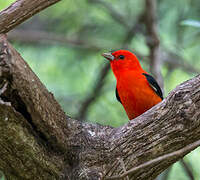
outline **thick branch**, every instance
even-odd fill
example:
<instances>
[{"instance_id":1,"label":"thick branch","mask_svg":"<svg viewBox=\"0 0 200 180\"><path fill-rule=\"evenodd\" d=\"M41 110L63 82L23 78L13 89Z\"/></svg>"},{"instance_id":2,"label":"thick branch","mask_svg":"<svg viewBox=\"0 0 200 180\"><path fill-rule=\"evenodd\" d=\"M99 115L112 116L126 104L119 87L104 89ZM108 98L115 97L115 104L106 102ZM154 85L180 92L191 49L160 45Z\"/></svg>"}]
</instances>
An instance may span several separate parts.
<instances>
[{"instance_id":1,"label":"thick branch","mask_svg":"<svg viewBox=\"0 0 200 180\"><path fill-rule=\"evenodd\" d=\"M108 180L112 180L116 179L114 180L125 178L127 176L132 174L137 171L147 167L150 166L152 166L158 163L174 157L175 156L181 156L183 153L188 152L189 152L194 149L198 147L199 145L200 147L200 140L199 140L195 142L191 144L190 144L183 148L174 152L166 154L167 155L163 155L152 160L146 162L127 171L121 175L119 176L114 176L106 178ZM185 161L181 160L181 163L184 163L184 166L188 168L184 162ZM191 173L190 171L190 176L193 180L194 179L192 174Z\"/></svg>"},{"instance_id":2,"label":"thick branch","mask_svg":"<svg viewBox=\"0 0 200 180\"><path fill-rule=\"evenodd\" d=\"M11 30L15 27L23 22L27 19L31 17L35 14L52 5L56 3L61 0L18 0L15 2L6 9L1 11L0 14L0 34L2 33L6 33Z\"/></svg>"},{"instance_id":3,"label":"thick branch","mask_svg":"<svg viewBox=\"0 0 200 180\"><path fill-rule=\"evenodd\" d=\"M90 125L83 123L80 124L82 130L82 134L84 134L84 140L81 138L82 145L86 149L80 152L82 157L79 163L82 164L82 167L86 168L89 174L90 170L89 165L95 172L99 172L99 177L102 172L105 177L117 175L124 173L124 167L122 167L120 161L123 161L127 171L142 164L162 156L164 155L165 160L157 162L158 163L149 164L143 168L139 168L129 175L129 179L155 179L157 175L188 153L196 147L196 140L199 145L200 133L200 113L198 109L200 108L200 75L179 86L173 91L170 94L164 101L142 115L122 127L113 130L108 127ZM94 166L100 166L101 168L100 173ZM80 172L80 171L79 171L74 174L77 178ZM77 139L79 139L78 134L74 129ZM76 143L77 146L81 141L77 140ZM166 154L171 153L170 156Z\"/></svg>"},{"instance_id":4,"label":"thick branch","mask_svg":"<svg viewBox=\"0 0 200 180\"><path fill-rule=\"evenodd\" d=\"M125 165L127 161L127 170L129 170L129 164L141 164L141 160L145 162L148 159L153 159L162 155L178 150L182 148L188 144L192 143L200 139L200 112L197 110L200 106L200 76L198 76L191 80L184 83L171 92L167 99L144 114L138 118L132 121L126 127L119 128L118 133L123 132L123 135L116 134L116 136L120 136L119 143L115 142L117 145L117 147L122 146L121 153L123 154L125 148L126 150L124 157ZM176 155L172 157L167 160L161 162L146 169L136 172L130 176L133 179L140 179L145 176L149 179L154 179L156 174L158 175L161 171L177 160L177 159L182 157L189 152L185 151L177 156ZM127 156L128 153L126 149L130 147L129 155ZM122 140L122 136L126 139ZM135 140L131 140L131 136ZM149 176L144 175L148 174Z\"/></svg>"},{"instance_id":5,"label":"thick branch","mask_svg":"<svg viewBox=\"0 0 200 180\"><path fill-rule=\"evenodd\" d=\"M95 179L123 174L126 169L126 171L164 155L177 151L192 143L200 139L200 75L180 85L163 101L139 117L119 128L113 128L96 124L83 123L69 118L66 120L64 114L53 97L45 88L16 51L11 46L6 40L4 36L1 36L0 46L1 58L0 68L1 76L1 95L0 122L5 129L3 134L0 138L0 147L7 147L7 151L0 150L1 154L4 153L5 159L0 159L0 169L3 169L7 176L11 171L13 176L23 179L25 174L21 175L18 173L23 167L12 166L17 156L25 165L26 160L28 154L30 166L35 167L28 172L35 174L39 171L42 164L36 166L35 161L35 155L42 154L38 157L42 161L47 160L48 164L54 166L54 177L63 176L63 166L70 180L81 179ZM129 179L146 179L153 180L159 174L190 151L183 149L179 155L175 155L152 165L146 166L141 169L137 169L134 173L129 175ZM32 152L36 146L37 153L29 154L25 152ZM47 166L48 172L52 172L51 167ZM53 163L50 158L59 160ZM13 120L5 123L6 118ZM20 151L21 146L26 147ZM49 156L44 156L47 151ZM64 166L62 159L65 159ZM16 151L12 148L16 146ZM30 141L26 140L32 138Z\"/></svg>"},{"instance_id":6,"label":"thick branch","mask_svg":"<svg viewBox=\"0 0 200 180\"><path fill-rule=\"evenodd\" d=\"M164 155L178 150L200 139L200 114L199 110L200 106L200 75L186 82L178 87L170 94L168 98L138 118L119 128L113 128L94 124L82 123L69 118L66 120L65 115L58 104L53 97L46 89L17 52L13 49L4 36L0 36L0 79L2 84L0 94L1 98L0 103L0 120L2 136L0 136L1 156L0 167L9 179L23 179L27 178L32 179L36 178L41 180L44 176L50 179L60 179L65 177L65 179L97 179L103 177L118 176L131 169L145 163ZM134 173L129 175L129 179L153 179L161 172L189 152L183 149L180 154L174 156L152 165L146 166L142 169L137 169ZM14 27L11 22L10 27Z\"/></svg>"},{"instance_id":7,"label":"thick branch","mask_svg":"<svg viewBox=\"0 0 200 180\"><path fill-rule=\"evenodd\" d=\"M31 70L28 65L16 51L7 41L5 36L0 35L0 41L1 63L1 75L3 80L9 83L9 92L2 97L7 101L11 102L12 106L18 111L25 117L37 132L39 132L42 138L46 143L51 142L51 145L61 150L62 148L67 147L67 140L65 137L68 131L67 129L66 116L59 105L54 98L52 94L49 93L45 87Z\"/></svg>"},{"instance_id":8,"label":"thick branch","mask_svg":"<svg viewBox=\"0 0 200 180\"><path fill-rule=\"evenodd\" d=\"M78 127L76 123L76 129L82 129L82 134L85 134L79 139L79 133L74 130L75 136L77 137L76 142L76 147L81 141L84 150L80 152L82 158L79 163L82 164L82 168L86 169L85 173L97 172L96 176L99 177L102 172L97 171L95 167L100 165L102 168L103 174L107 176L113 176L113 174L123 174L124 171L119 160L120 158L124 163L127 171L132 167L139 166L143 161L144 163L148 160L155 159L160 156L164 155L165 160L155 164L153 164L142 169L138 169L134 174L130 175L131 180L132 179L153 179L161 172L197 146L192 145L186 146L200 139L200 128L199 124L200 120L200 114L198 110L200 106L200 75L195 78L186 82L175 89L169 96L169 97L146 113L122 127L117 129L113 129L107 127L91 125L80 123ZM75 172L75 177L79 177L80 170ZM178 153L172 153L178 149ZM169 156L164 154L170 153L171 153ZM93 169L91 170L88 166L89 166Z\"/></svg>"},{"instance_id":9,"label":"thick branch","mask_svg":"<svg viewBox=\"0 0 200 180\"><path fill-rule=\"evenodd\" d=\"M6 103L1 100L0 105L0 130L1 134L0 139L0 168L4 173L7 179L19 180L26 179L36 179L40 180L45 179L53 180L57 179L64 178L64 172L65 166L64 161L62 156L59 156L53 152L49 151L42 145L43 141L40 137L35 134L34 130L26 119L18 112L8 103Z\"/></svg>"}]
</instances>

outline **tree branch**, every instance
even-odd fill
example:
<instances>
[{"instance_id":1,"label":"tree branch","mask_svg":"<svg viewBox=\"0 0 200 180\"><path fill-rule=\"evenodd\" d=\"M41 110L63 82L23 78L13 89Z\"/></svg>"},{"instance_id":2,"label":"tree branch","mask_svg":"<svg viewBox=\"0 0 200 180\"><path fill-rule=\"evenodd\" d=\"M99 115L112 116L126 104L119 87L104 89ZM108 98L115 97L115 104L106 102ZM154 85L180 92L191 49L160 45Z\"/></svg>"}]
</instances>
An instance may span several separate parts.
<instances>
[{"instance_id":1,"label":"tree branch","mask_svg":"<svg viewBox=\"0 0 200 180\"><path fill-rule=\"evenodd\" d=\"M200 146L200 140L199 140L195 142L191 144L190 144L183 148L174 152L166 154L162 156L158 157L157 158L144 163L145 164L142 164L138 166L133 168L119 176L115 176L104 178L107 180L112 180L121 179L127 176L132 174L137 171L147 167L150 166L152 166L162 161L168 160L174 157L175 156L182 156L182 154L190 152L199 146ZM194 179L192 175L190 173L190 177L193 179ZM183 162L182 159L181 162Z\"/></svg>"},{"instance_id":2,"label":"tree branch","mask_svg":"<svg viewBox=\"0 0 200 180\"><path fill-rule=\"evenodd\" d=\"M185 172L190 180L194 180L195 179L193 175L192 171L186 162L182 159L181 158L180 162L182 166L183 167Z\"/></svg>"},{"instance_id":3,"label":"tree branch","mask_svg":"<svg viewBox=\"0 0 200 180\"><path fill-rule=\"evenodd\" d=\"M20 41L26 43L42 43L50 45L51 44L57 44L66 46L67 45L73 47L84 49L87 49L91 51L98 51L102 50L102 47L99 47L94 44L89 43L91 42L86 42L82 40L80 40L76 38L69 38L63 35L49 32L44 31L30 30L29 30L16 29L8 33L8 38L9 40Z\"/></svg>"},{"instance_id":4,"label":"tree branch","mask_svg":"<svg viewBox=\"0 0 200 180\"><path fill-rule=\"evenodd\" d=\"M12 41L19 41L25 43L34 43L39 44L37 43L53 44L66 45L77 48L81 48L86 49L90 51L100 51L103 49L109 49L109 47L101 46L97 46L96 44L92 44L89 42L81 41L76 38L73 39L65 37L65 36L52 33L50 33L43 31L22 30L18 29L20 30L14 30L8 33L8 39ZM168 51L162 50L161 57L164 64L173 68L180 68L185 71L189 73L196 73L196 74L200 73L200 70L185 62L187 61L178 55ZM123 41L124 47L125 48L127 48L128 41L131 41L132 32L133 33L137 32L138 27L137 23L134 28L127 33L127 39ZM144 57L136 52L136 55L142 59L146 59ZM114 49L118 47L113 47Z\"/></svg>"},{"instance_id":5,"label":"tree branch","mask_svg":"<svg viewBox=\"0 0 200 180\"><path fill-rule=\"evenodd\" d=\"M83 120L81 121L85 120L88 112L89 108L94 101L95 103L95 101L100 95L100 93L105 83L105 80L107 76L110 69L110 67L109 63L105 63L102 67L98 76L98 78L96 82L96 84L92 90L89 96L85 98L83 102L82 101L81 106L78 113L76 117L76 119Z\"/></svg>"},{"instance_id":6,"label":"tree branch","mask_svg":"<svg viewBox=\"0 0 200 180\"><path fill-rule=\"evenodd\" d=\"M8 33L8 39L11 41L19 41L25 43L36 43L36 44L40 43L51 44L68 45L72 47L84 49L86 49L90 51L100 51L103 49L109 49L110 47L95 45L97 44L91 44L90 42L82 41L81 41L76 38L69 38L62 35L59 35L54 33L50 33L43 31L22 30L20 29L18 30L16 29ZM185 71L189 73L194 73L199 74L200 70L185 62L187 61L183 59L183 58L172 52L162 50L161 57L164 64L171 67L176 68L180 68ZM129 44L130 43L132 34L135 34L139 30L138 23L136 23L133 27L127 34L126 38L123 43L124 48L127 48L127 44ZM136 55L144 59L144 57L136 52ZM114 49L118 47L113 47ZM142 16L141 19L142 21Z\"/></svg>"},{"instance_id":7,"label":"tree branch","mask_svg":"<svg viewBox=\"0 0 200 180\"><path fill-rule=\"evenodd\" d=\"M150 70L153 74L157 80L162 90L163 88L163 80L161 72L161 63L160 52L159 39L157 31L157 27L156 12L157 0L145 0L145 18L144 23L146 27L147 36L146 38L147 44L149 47L150 53L149 57L150 61Z\"/></svg>"},{"instance_id":8,"label":"tree branch","mask_svg":"<svg viewBox=\"0 0 200 180\"><path fill-rule=\"evenodd\" d=\"M23 22L27 19L31 17L35 14L52 5L56 3L61 0L18 0L15 2L7 8L1 11L0 14L0 25L1 29L0 30L0 34L2 33L6 33L11 30L15 27Z\"/></svg>"},{"instance_id":9,"label":"tree branch","mask_svg":"<svg viewBox=\"0 0 200 180\"><path fill-rule=\"evenodd\" d=\"M64 177L71 180L78 179L95 179L113 176L119 176L123 174L125 168L127 172L132 169L164 155L175 152L199 140L200 134L200 75L182 84L172 91L167 98L157 105L137 118L121 127L117 128L95 124L83 123L69 118L66 120L65 116L60 107L51 95L41 83L28 66L6 40L4 36L0 36L0 69L1 95L0 120L3 136L0 136L0 152L1 158L0 163L0 167L8 177L16 179L23 179L27 176L23 169L27 161L27 156L30 164L27 169L29 169L29 177L41 179L43 162L47 163L45 169L57 179ZM129 179L147 179L152 180L165 169L189 152L183 149L180 154L168 157L165 160L143 168L135 170L134 174L129 174ZM23 163L18 166L11 166L16 161L16 157ZM123 163L123 167L119 161L120 158ZM7 87L4 82L8 82ZM38 152L33 154L33 150ZM53 159L58 159L53 163ZM36 160L40 157L40 161Z\"/></svg>"},{"instance_id":10,"label":"tree branch","mask_svg":"<svg viewBox=\"0 0 200 180\"><path fill-rule=\"evenodd\" d=\"M164 64L168 66L173 68L174 69L180 68L184 71L188 72L189 73L194 73L198 74L200 73L200 69L199 69L195 67L190 64L187 63L187 60L184 59L178 55L166 50L166 51L163 52L161 56L162 56L163 59L162 60Z\"/></svg>"},{"instance_id":11,"label":"tree branch","mask_svg":"<svg viewBox=\"0 0 200 180\"><path fill-rule=\"evenodd\" d=\"M11 46L6 40L6 36L0 35L0 82L1 86L0 101L0 129L1 133L0 142L0 168L5 174L8 179L35 179L33 178L42 179L56 179L64 177L64 172L65 166L63 158L59 153L63 152L60 147L66 146L66 141L62 137L64 133L60 126L59 121L55 121L54 117L58 117L65 122L66 118L65 115L51 94L49 94L45 88L16 51Z\"/></svg>"},{"instance_id":12,"label":"tree branch","mask_svg":"<svg viewBox=\"0 0 200 180\"><path fill-rule=\"evenodd\" d=\"M83 159L82 163L87 165L91 163L92 168L101 161L104 174L103 172L105 178L122 175L125 169L120 165L119 158L123 160L127 172L134 167L141 167L141 163L143 168L139 168L129 175L129 179L154 179L157 175L176 161L181 158L194 148L199 145L200 129L200 113L198 109L200 106L200 75L182 84L173 91L170 94L164 101L134 120L123 126L112 130L108 126L105 134L105 127L101 126L96 129L94 125L90 125L94 128L87 128L92 131L85 131L85 126L87 127L86 123L81 123L83 135L88 133L87 142L84 147L88 146L96 152L86 150L82 152ZM165 160L160 161L160 157L164 158ZM148 161L148 166L143 167ZM158 158L160 163L154 160ZM93 158L87 159L87 155L88 154L88 156ZM155 164L151 165L152 159ZM94 139L98 138L99 143Z\"/></svg>"},{"instance_id":13,"label":"tree branch","mask_svg":"<svg viewBox=\"0 0 200 180\"><path fill-rule=\"evenodd\" d=\"M181 153L168 157L163 161L137 169L134 173L129 175L129 179L140 180L146 179L153 180L159 174L173 163L188 153L192 149L182 149L195 142L199 142L200 132L200 75L180 85L170 93L168 97L145 113L121 127L117 128L95 124L83 123L66 117L60 106L55 100L52 94L48 92L44 86L17 52L7 41L5 35L0 35L0 98L0 129L3 133L0 137L0 168L5 174L8 179L52 179L89 180L99 179L104 177L119 176L133 168L152 161L167 154L179 151ZM14 27L11 22L10 29ZM0 17L4 17L1 13Z\"/></svg>"},{"instance_id":14,"label":"tree branch","mask_svg":"<svg viewBox=\"0 0 200 180\"><path fill-rule=\"evenodd\" d=\"M26 119L9 104L1 100L0 105L0 130L1 134L0 141L0 168L5 174L8 179L13 179L17 180L26 179L32 179L36 178L41 180L44 179L56 179L64 177L64 173L65 165L62 156L57 156L53 151L47 151L48 148L45 148L45 146L42 146L43 140L39 136L35 134L34 130Z\"/></svg>"},{"instance_id":15,"label":"tree branch","mask_svg":"<svg viewBox=\"0 0 200 180\"><path fill-rule=\"evenodd\" d=\"M51 142L51 144L57 148L62 148L67 146L67 139L63 137L67 134L67 129L66 116L60 106L56 101L53 96L53 95L48 92L45 87L40 81L36 75L32 72L28 65L16 51L7 41L5 35L0 35L0 44L1 52L0 50L1 58L1 75L3 76L3 80L9 84L9 92L1 98L9 102L14 106L15 110L19 111L29 122L37 132L39 132L42 138L46 143ZM59 121L55 121L58 117ZM52 123L54 125L52 128ZM24 107L26 104L26 108Z\"/></svg>"},{"instance_id":16,"label":"tree branch","mask_svg":"<svg viewBox=\"0 0 200 180\"><path fill-rule=\"evenodd\" d=\"M114 20L123 26L127 29L131 28L130 27L129 24L126 20L125 17L122 16L119 12L114 9L112 5L111 5L105 1L101 0L88 0L88 2L93 3L101 4L108 12L112 18Z\"/></svg>"}]
</instances>

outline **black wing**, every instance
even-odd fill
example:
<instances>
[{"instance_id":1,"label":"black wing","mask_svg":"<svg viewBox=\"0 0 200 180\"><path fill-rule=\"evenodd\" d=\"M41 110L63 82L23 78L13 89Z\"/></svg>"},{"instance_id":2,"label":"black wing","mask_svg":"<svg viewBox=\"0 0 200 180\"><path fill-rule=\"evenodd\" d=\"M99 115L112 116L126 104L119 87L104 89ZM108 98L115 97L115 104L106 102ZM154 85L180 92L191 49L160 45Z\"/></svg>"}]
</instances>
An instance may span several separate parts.
<instances>
[{"instance_id":1,"label":"black wing","mask_svg":"<svg viewBox=\"0 0 200 180\"><path fill-rule=\"evenodd\" d=\"M117 89L117 87L115 93L116 91L116 97L119 102L122 103L119 96Z\"/></svg>"},{"instance_id":2,"label":"black wing","mask_svg":"<svg viewBox=\"0 0 200 180\"><path fill-rule=\"evenodd\" d=\"M144 73L142 73L146 78L149 84L156 93L162 100L163 98L163 96L162 91L160 87L156 81L151 75Z\"/></svg>"}]
</instances>

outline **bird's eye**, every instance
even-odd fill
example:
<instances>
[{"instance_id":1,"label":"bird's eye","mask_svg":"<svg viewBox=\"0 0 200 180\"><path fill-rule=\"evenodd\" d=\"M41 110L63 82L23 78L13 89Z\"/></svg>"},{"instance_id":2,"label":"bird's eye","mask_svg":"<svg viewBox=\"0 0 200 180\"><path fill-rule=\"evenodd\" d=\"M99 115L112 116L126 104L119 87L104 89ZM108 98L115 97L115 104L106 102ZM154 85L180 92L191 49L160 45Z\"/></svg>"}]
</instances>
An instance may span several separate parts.
<instances>
[{"instance_id":1,"label":"bird's eye","mask_svg":"<svg viewBox=\"0 0 200 180\"><path fill-rule=\"evenodd\" d=\"M120 54L119 59L124 59L125 58L122 54L121 56Z\"/></svg>"}]
</instances>

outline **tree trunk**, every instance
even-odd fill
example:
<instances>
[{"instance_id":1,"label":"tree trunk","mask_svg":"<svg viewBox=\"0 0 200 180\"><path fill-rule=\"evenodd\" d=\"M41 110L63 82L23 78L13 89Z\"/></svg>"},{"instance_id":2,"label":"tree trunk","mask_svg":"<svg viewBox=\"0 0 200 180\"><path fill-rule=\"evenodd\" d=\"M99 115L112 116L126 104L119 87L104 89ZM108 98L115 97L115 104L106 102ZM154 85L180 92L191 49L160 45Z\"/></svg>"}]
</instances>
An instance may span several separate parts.
<instances>
[{"instance_id":1,"label":"tree trunk","mask_svg":"<svg viewBox=\"0 0 200 180\"><path fill-rule=\"evenodd\" d=\"M165 169L191 151L200 145L200 75L180 85L168 95L169 96L157 105L137 118L118 128L114 128L97 124L83 123L66 116L60 106L56 101L53 96L40 81L20 55L8 42L5 35L0 35L0 130L1 134L0 139L0 168L5 174L8 179L20 180L23 179L67 179L71 180L117 179L127 178L137 180L147 179L152 180ZM38 0L44 2L49 3L49 0ZM3 26L7 27L5 23Z\"/></svg>"}]
</instances>

